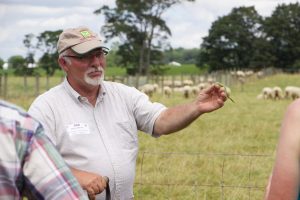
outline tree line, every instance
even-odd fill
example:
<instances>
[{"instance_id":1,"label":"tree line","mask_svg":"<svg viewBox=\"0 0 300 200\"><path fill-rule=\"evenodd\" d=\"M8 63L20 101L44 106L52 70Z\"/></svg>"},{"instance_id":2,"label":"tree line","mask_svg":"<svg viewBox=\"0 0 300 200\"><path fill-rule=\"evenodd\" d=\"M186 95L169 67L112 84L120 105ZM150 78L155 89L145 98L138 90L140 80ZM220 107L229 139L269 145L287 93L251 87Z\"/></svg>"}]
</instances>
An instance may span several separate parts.
<instances>
[{"instance_id":1,"label":"tree line","mask_svg":"<svg viewBox=\"0 0 300 200\"><path fill-rule=\"evenodd\" d=\"M125 67L128 74L148 74L154 71L164 72L160 68L173 60L182 63L195 64L200 68L206 68L210 71L232 69L249 69L258 70L268 67L272 67L289 70L300 70L300 3L281 4L277 6L270 16L266 17L259 15L254 6L233 8L229 14L221 17L212 23L207 36L203 37L203 42L195 49L172 48L168 41L172 32L161 15L175 4L181 3L185 0L159 0L137 1L133 4L130 0L116 0L116 5L113 9L105 5L93 12L97 15L104 15L106 24L101 28L102 35L108 40L118 39L111 47L110 54L107 58L108 66L116 66ZM45 31L36 36L31 33L25 35L23 42L27 50L26 57L18 56L13 56L8 60L9 68L13 69L16 75L37 73L42 69L46 74L51 75L58 69L56 45L61 30L56 31ZM29 63L37 63L38 68L28 68ZM34 57L37 52L41 53L39 60L35 62Z\"/></svg>"},{"instance_id":2,"label":"tree line","mask_svg":"<svg viewBox=\"0 0 300 200\"><path fill-rule=\"evenodd\" d=\"M207 36L203 38L197 62L198 66L208 65L211 70L238 68L250 68L256 70L267 67L275 67L275 68L300 70L300 3L287 4L278 5L271 15L264 18L258 14L254 7L243 7L235 8L227 15L223 17L219 17L212 25Z\"/></svg>"}]
</instances>

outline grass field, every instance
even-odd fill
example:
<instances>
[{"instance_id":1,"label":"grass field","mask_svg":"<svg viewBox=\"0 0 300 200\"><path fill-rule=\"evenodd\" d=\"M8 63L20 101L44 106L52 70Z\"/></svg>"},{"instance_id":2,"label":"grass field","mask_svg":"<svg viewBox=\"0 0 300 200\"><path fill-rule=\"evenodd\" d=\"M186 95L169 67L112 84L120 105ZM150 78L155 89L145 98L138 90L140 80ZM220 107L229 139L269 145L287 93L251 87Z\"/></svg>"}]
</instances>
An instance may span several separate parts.
<instances>
[{"instance_id":1,"label":"grass field","mask_svg":"<svg viewBox=\"0 0 300 200\"><path fill-rule=\"evenodd\" d=\"M203 115L187 128L177 133L155 139L140 133L140 151L137 168L135 191L136 199L212 199L244 200L253 199L263 199L264 189L273 164L275 149L278 137L280 125L285 110L291 100L272 101L268 100L257 100L256 96L260 93L262 88L267 86L271 87L276 86L284 87L288 85L300 85L300 75L285 75L281 74L246 83L242 92L239 85L232 87L232 97L236 103L228 101L223 108L213 113ZM190 100L183 100L180 94L169 99L160 95L156 95L152 99L170 106ZM162 152L173 152L167 155Z\"/></svg>"},{"instance_id":2,"label":"grass field","mask_svg":"<svg viewBox=\"0 0 300 200\"><path fill-rule=\"evenodd\" d=\"M267 87L279 86L283 88L288 85L300 86L300 75L293 75L279 74L246 82L241 92L241 85L231 86L232 92L231 96L236 102L227 101L223 108L215 112L203 115L188 127L180 132L159 138L153 138L143 133L139 133L139 140L140 152L138 156L136 172L136 182L134 187L135 199L147 200L182 199L236 200L263 199L264 189L274 161L274 152L278 137L281 122L285 109L292 100L283 100L277 101L256 99L262 88ZM7 100L22 106L27 109L34 98L30 95L17 96L22 85L22 81L14 81L10 86L9 92L15 94ZM181 94L176 94L169 98L157 94L152 97L153 101L161 102L168 106L172 106L190 101L193 99L183 99ZM61 80L51 80L51 85Z\"/></svg>"}]
</instances>

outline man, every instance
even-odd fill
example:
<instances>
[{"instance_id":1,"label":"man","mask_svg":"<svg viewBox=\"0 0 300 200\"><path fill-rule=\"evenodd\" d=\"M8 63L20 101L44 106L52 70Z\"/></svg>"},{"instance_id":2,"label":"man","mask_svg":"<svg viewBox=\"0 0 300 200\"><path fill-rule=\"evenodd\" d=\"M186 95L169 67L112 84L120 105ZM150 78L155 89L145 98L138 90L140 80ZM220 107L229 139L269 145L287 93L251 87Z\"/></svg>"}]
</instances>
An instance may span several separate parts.
<instances>
[{"instance_id":1,"label":"man","mask_svg":"<svg viewBox=\"0 0 300 200\"><path fill-rule=\"evenodd\" d=\"M270 177L268 186L266 192L265 200L293 200L300 199L299 193L300 181L300 129L300 98L289 105L286 112L282 123L279 140L276 153L276 158L275 163L271 177Z\"/></svg>"},{"instance_id":2,"label":"man","mask_svg":"<svg viewBox=\"0 0 300 200\"><path fill-rule=\"evenodd\" d=\"M63 159L49 140L44 133L42 126L21 109L6 102L0 100L0 186L0 199L6 200L13 199L21 199L21 196L25 196L30 199L69 200L80 199L84 200L89 198L83 192L79 184L65 163Z\"/></svg>"},{"instance_id":3,"label":"man","mask_svg":"<svg viewBox=\"0 0 300 200\"><path fill-rule=\"evenodd\" d=\"M184 128L201 115L215 110L223 106L226 99L226 94L219 86L215 85L199 94L196 100L191 103L171 108L167 108L161 104L150 102L147 96L136 89L122 84L104 81L105 59L108 49L104 47L99 37L85 26L66 30L60 36L58 42L59 64L66 74L66 78L63 83L38 97L30 107L29 112L43 123L50 137L67 163L71 166L73 171L83 188L87 189L90 195L97 195L97 199L104 199L105 194L101 193L104 189L102 176L109 176L112 199L132 199L136 160L138 149L138 140L137 129L156 137L175 132Z\"/></svg>"}]
</instances>

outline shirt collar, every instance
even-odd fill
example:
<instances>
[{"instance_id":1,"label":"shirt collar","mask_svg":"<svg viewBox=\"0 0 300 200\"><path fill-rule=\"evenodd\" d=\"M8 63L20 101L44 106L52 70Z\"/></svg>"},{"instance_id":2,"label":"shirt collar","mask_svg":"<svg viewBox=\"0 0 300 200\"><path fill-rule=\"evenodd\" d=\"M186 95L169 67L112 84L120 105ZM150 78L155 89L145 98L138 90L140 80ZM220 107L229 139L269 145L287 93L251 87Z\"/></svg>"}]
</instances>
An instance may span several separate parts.
<instances>
[{"instance_id":1,"label":"shirt collar","mask_svg":"<svg viewBox=\"0 0 300 200\"><path fill-rule=\"evenodd\" d=\"M82 102L84 97L80 95L77 91L73 89L71 85L69 83L66 77L65 76L63 83L63 85L68 93L75 99L81 102ZM97 100L98 101L103 101L103 99L106 93L106 88L105 90L104 83L106 81L101 82L103 83L100 88L101 89L98 95Z\"/></svg>"}]
</instances>

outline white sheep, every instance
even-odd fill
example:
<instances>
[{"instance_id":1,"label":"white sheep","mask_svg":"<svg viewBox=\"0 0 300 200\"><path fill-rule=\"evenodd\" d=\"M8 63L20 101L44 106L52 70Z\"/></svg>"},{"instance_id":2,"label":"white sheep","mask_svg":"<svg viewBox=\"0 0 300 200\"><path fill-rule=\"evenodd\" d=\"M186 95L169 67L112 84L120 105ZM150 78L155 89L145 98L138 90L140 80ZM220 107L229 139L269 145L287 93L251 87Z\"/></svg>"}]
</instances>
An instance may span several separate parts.
<instances>
[{"instance_id":1,"label":"white sheep","mask_svg":"<svg viewBox=\"0 0 300 200\"><path fill-rule=\"evenodd\" d=\"M191 80L187 79L188 80L184 80L183 83L184 86L191 86L195 83Z\"/></svg>"},{"instance_id":2,"label":"white sheep","mask_svg":"<svg viewBox=\"0 0 300 200\"><path fill-rule=\"evenodd\" d=\"M202 82L204 83L200 83L199 82L198 87L200 91L206 88L211 84L207 83Z\"/></svg>"},{"instance_id":3,"label":"white sheep","mask_svg":"<svg viewBox=\"0 0 300 200\"><path fill-rule=\"evenodd\" d=\"M191 86L191 93L196 96L196 94L197 96L200 91L199 87L197 86Z\"/></svg>"},{"instance_id":4,"label":"white sheep","mask_svg":"<svg viewBox=\"0 0 300 200\"><path fill-rule=\"evenodd\" d=\"M262 89L262 93L263 99L273 99L274 93L273 94L273 89L269 87L265 87Z\"/></svg>"},{"instance_id":5,"label":"white sheep","mask_svg":"<svg viewBox=\"0 0 300 200\"><path fill-rule=\"evenodd\" d=\"M246 75L244 74L246 73L240 70L239 69L236 73L236 74L238 78L243 77L243 79Z\"/></svg>"},{"instance_id":6,"label":"white sheep","mask_svg":"<svg viewBox=\"0 0 300 200\"><path fill-rule=\"evenodd\" d=\"M163 90L163 94L167 96L169 98L171 96L172 90L169 86L164 86Z\"/></svg>"},{"instance_id":7,"label":"white sheep","mask_svg":"<svg viewBox=\"0 0 300 200\"><path fill-rule=\"evenodd\" d=\"M295 86L287 86L284 91L284 97L288 99L291 98L294 100L294 99L299 98L300 98L300 88Z\"/></svg>"},{"instance_id":8,"label":"white sheep","mask_svg":"<svg viewBox=\"0 0 300 200\"><path fill-rule=\"evenodd\" d=\"M282 89L278 86L274 86L276 87L273 87L273 99L276 100L278 99L279 100L283 98L283 93Z\"/></svg>"},{"instance_id":9,"label":"white sheep","mask_svg":"<svg viewBox=\"0 0 300 200\"><path fill-rule=\"evenodd\" d=\"M189 98L191 93L192 93L192 89L191 86L185 85L187 86L185 86L182 88L183 94L185 98Z\"/></svg>"},{"instance_id":10,"label":"white sheep","mask_svg":"<svg viewBox=\"0 0 300 200\"><path fill-rule=\"evenodd\" d=\"M155 87L151 84L146 84L140 87L140 91L144 93L150 97L152 97L153 94L155 90Z\"/></svg>"}]
</instances>

